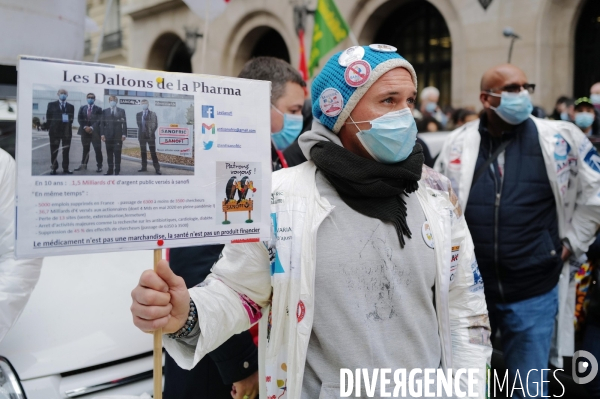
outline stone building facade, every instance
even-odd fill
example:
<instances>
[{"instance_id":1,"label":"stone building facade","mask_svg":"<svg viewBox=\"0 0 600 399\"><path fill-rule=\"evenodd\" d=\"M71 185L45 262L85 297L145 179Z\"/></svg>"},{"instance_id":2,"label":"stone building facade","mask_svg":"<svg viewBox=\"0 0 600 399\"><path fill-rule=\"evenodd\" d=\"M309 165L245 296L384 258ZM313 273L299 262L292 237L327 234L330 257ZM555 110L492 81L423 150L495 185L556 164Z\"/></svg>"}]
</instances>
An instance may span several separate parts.
<instances>
[{"instance_id":1,"label":"stone building facade","mask_svg":"<svg viewBox=\"0 0 600 399\"><path fill-rule=\"evenodd\" d=\"M432 83L442 90L442 104L479 107L479 79L488 67L507 61L511 39L503 35L503 28L511 27L520 38L515 40L511 62L524 70L530 82L538 84L532 101L550 111L559 95L579 96L588 94L590 84L600 80L599 68L592 67L600 62L600 2L596 0L481 0L336 0L337 5L361 45L379 41L394 45L416 67L420 88ZM249 58L259 55L275 55L298 65L299 48L294 19L294 6L307 3L308 9L316 8L316 0L229 0L225 12L210 22L208 40L199 37L195 43L197 50L190 58L185 42L185 28L196 29L202 34L206 28L204 18L194 14L182 0L112 0L118 9L109 16L119 22L116 29L113 20L109 34L119 31L120 46L115 47L115 40L100 54L99 61L127 65L133 67L235 76ZM88 0L88 15L102 25L108 0ZM90 35L88 59L93 59L99 33ZM306 49L310 51L312 17L308 15L306 26ZM347 39L338 46L339 51L353 44Z\"/></svg>"}]
</instances>

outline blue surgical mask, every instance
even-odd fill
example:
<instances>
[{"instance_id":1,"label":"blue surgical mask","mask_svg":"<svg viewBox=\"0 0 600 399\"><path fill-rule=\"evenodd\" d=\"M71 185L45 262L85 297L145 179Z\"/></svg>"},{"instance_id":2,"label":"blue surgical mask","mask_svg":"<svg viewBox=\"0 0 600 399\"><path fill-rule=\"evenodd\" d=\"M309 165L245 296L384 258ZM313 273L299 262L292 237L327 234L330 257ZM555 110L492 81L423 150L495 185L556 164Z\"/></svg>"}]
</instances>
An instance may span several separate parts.
<instances>
[{"instance_id":1,"label":"blue surgical mask","mask_svg":"<svg viewBox=\"0 0 600 399\"><path fill-rule=\"evenodd\" d=\"M87 102L89 105L93 105L95 101L96 100L92 98L88 98L87 101Z\"/></svg>"},{"instance_id":2,"label":"blue surgical mask","mask_svg":"<svg viewBox=\"0 0 600 399\"><path fill-rule=\"evenodd\" d=\"M570 120L569 116L567 112L561 112L560 115L560 119L563 121L568 121Z\"/></svg>"},{"instance_id":3,"label":"blue surgical mask","mask_svg":"<svg viewBox=\"0 0 600 399\"><path fill-rule=\"evenodd\" d=\"M272 105L273 109L274 109L283 116L283 127L281 131L271 134L271 138L276 149L282 151L289 147L300 134L303 126L303 119L302 115L298 115L286 113L285 114Z\"/></svg>"},{"instance_id":4,"label":"blue surgical mask","mask_svg":"<svg viewBox=\"0 0 600 399\"><path fill-rule=\"evenodd\" d=\"M371 129L365 131L359 130L357 136L363 146L367 151L376 161L386 164L392 164L400 162L406 159L412 152L416 141L417 129L415 121L409 107L398 111L393 111L386 114L371 121L361 121L371 123ZM361 122L354 122L350 116L351 122L346 122L356 124Z\"/></svg>"},{"instance_id":5,"label":"blue surgical mask","mask_svg":"<svg viewBox=\"0 0 600 399\"><path fill-rule=\"evenodd\" d=\"M116 101L110 101L109 103L110 107L114 108L116 105Z\"/></svg>"},{"instance_id":6,"label":"blue surgical mask","mask_svg":"<svg viewBox=\"0 0 600 399\"><path fill-rule=\"evenodd\" d=\"M575 124L582 129L585 129L591 126L594 121L595 117L596 116L592 113L586 112L579 112L575 114Z\"/></svg>"},{"instance_id":7,"label":"blue surgical mask","mask_svg":"<svg viewBox=\"0 0 600 399\"><path fill-rule=\"evenodd\" d=\"M590 100L592 104L596 105L600 105L600 94L591 94L590 96Z\"/></svg>"},{"instance_id":8,"label":"blue surgical mask","mask_svg":"<svg viewBox=\"0 0 600 399\"><path fill-rule=\"evenodd\" d=\"M67 95L65 94L61 94L60 93L59 98L61 101L65 101L67 99Z\"/></svg>"},{"instance_id":9,"label":"blue surgical mask","mask_svg":"<svg viewBox=\"0 0 600 399\"><path fill-rule=\"evenodd\" d=\"M143 110L147 110L148 108L148 104L142 104L142 108Z\"/></svg>"},{"instance_id":10,"label":"blue surgical mask","mask_svg":"<svg viewBox=\"0 0 600 399\"><path fill-rule=\"evenodd\" d=\"M497 107L491 107L502 120L512 125L517 125L525 121L531 113L533 109L528 90L523 90L518 93L503 92L499 95L494 93L487 93L496 97L501 97L501 104Z\"/></svg>"},{"instance_id":11,"label":"blue surgical mask","mask_svg":"<svg viewBox=\"0 0 600 399\"><path fill-rule=\"evenodd\" d=\"M430 102L425 105L425 109L429 114L435 113L435 112L437 108L437 103L431 102Z\"/></svg>"}]
</instances>

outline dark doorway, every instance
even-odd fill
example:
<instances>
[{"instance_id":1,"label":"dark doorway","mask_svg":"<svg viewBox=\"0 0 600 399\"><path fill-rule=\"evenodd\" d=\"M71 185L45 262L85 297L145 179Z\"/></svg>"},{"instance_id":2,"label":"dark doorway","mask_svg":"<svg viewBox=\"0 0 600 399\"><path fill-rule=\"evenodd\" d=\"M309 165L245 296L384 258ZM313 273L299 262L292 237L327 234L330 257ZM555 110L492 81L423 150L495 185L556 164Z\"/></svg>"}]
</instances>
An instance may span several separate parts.
<instances>
[{"instance_id":1,"label":"dark doorway","mask_svg":"<svg viewBox=\"0 0 600 399\"><path fill-rule=\"evenodd\" d=\"M577 24L575 38L574 87L574 97L590 96L590 87L595 83L600 81L600 1L596 0L588 0L581 11L581 15Z\"/></svg>"},{"instance_id":2,"label":"dark doorway","mask_svg":"<svg viewBox=\"0 0 600 399\"><path fill-rule=\"evenodd\" d=\"M191 57L184 42L178 39L173 45L166 62L165 71L169 72L173 72L192 73Z\"/></svg>"},{"instance_id":3,"label":"dark doorway","mask_svg":"<svg viewBox=\"0 0 600 399\"><path fill-rule=\"evenodd\" d=\"M173 33L165 33L158 38L154 43L149 53L146 68L149 69L160 70L172 72L192 73L191 57L187 50L185 43L179 36Z\"/></svg>"},{"instance_id":4,"label":"dark doorway","mask_svg":"<svg viewBox=\"0 0 600 399\"><path fill-rule=\"evenodd\" d=\"M289 63L290 59L289 53L285 42L280 34L276 30L268 28L257 41L253 48L250 58L261 56L269 56L282 59Z\"/></svg>"},{"instance_id":5,"label":"dark doorway","mask_svg":"<svg viewBox=\"0 0 600 399\"><path fill-rule=\"evenodd\" d=\"M413 66L417 74L419 90L428 86L436 86L440 92L440 106L450 105L451 101L451 38L448 28L442 15L433 5L424 0L416 0L405 4L393 10L383 22L375 35L374 42L388 44L397 47L398 53L408 60Z\"/></svg>"}]
</instances>

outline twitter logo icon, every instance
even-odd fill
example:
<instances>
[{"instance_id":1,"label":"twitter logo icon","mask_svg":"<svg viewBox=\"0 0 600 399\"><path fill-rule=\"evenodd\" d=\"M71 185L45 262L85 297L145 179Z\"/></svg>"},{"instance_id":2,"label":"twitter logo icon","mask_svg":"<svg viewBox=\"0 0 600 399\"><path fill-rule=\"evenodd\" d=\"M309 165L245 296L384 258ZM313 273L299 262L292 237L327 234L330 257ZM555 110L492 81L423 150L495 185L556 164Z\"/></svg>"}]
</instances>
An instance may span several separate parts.
<instances>
[{"instance_id":1,"label":"twitter logo icon","mask_svg":"<svg viewBox=\"0 0 600 399\"><path fill-rule=\"evenodd\" d=\"M213 142L214 141L207 141L209 142L203 141L204 149L205 150L210 150L212 148Z\"/></svg>"}]
</instances>

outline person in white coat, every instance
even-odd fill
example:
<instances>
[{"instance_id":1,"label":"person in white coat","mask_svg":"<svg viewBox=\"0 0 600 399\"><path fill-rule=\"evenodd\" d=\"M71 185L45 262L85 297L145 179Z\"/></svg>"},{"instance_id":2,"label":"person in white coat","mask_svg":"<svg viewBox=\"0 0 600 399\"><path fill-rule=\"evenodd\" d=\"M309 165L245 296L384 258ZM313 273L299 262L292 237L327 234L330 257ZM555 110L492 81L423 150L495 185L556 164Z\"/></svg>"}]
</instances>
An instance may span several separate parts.
<instances>
[{"instance_id":1,"label":"person in white coat","mask_svg":"<svg viewBox=\"0 0 600 399\"><path fill-rule=\"evenodd\" d=\"M474 238L475 250L484 282L492 331L500 330L504 359L508 369L510 382L532 370L548 369L553 332L558 339L552 351L552 362L562 368L562 356L572 356L574 351L573 323L574 291L569 295L569 257L579 258L594 240L600 221L600 157L591 143L575 125L569 122L544 120L531 116L530 94L534 92L535 84L529 83L524 72L514 65L504 64L489 69L482 77L480 99L484 109L481 119L468 123L448 135L434 168L448 177L457 195ZM528 378L523 390L514 392L519 398L548 394L548 379L536 372L537 378ZM560 309L560 327L555 330L555 318Z\"/></svg>"},{"instance_id":2,"label":"person in white coat","mask_svg":"<svg viewBox=\"0 0 600 399\"><path fill-rule=\"evenodd\" d=\"M13 158L6 152L0 148L0 342L20 315L26 304L39 278L43 259L26 259L18 260L14 259L15 235L15 215L16 166Z\"/></svg>"},{"instance_id":3,"label":"person in white coat","mask_svg":"<svg viewBox=\"0 0 600 399\"><path fill-rule=\"evenodd\" d=\"M225 245L222 255L203 285L187 290L181 279L173 274L165 261L159 263L156 271L145 271L133 292L131 308L135 325L145 332L163 328L166 349L182 368L189 368L231 336L259 321L259 365L260 397L288 399L336 398L350 391L353 397L382 396L399 387L395 382L404 370L404 393L421 386L429 392L437 390L424 370L443 371L463 395L484 398L486 374L490 359L489 325L482 283L465 219L448 180L423 164L422 148L416 143L416 126L410 110L416 98L417 79L413 67L389 45L355 46L333 56L312 83L313 129L301 135L300 146L308 161L301 165L274 172L271 202L272 238L270 242ZM369 380L381 370L383 382L362 391L345 370L362 381L368 373ZM466 369L472 369L470 390ZM391 382L385 383L385 368ZM405 381L410 374L415 383Z\"/></svg>"}]
</instances>

